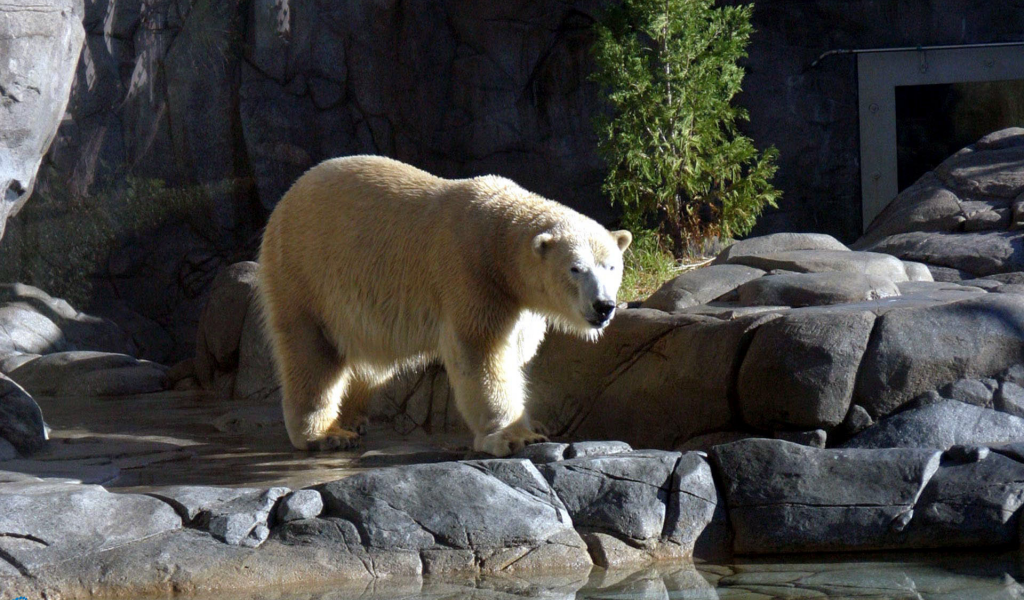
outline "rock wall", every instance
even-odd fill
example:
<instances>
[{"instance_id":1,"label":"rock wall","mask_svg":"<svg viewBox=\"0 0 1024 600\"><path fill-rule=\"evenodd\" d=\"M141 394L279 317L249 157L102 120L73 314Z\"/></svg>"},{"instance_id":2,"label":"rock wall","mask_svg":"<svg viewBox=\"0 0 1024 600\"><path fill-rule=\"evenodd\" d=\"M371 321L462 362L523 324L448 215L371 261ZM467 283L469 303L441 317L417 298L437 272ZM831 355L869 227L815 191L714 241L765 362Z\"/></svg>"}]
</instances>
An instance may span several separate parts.
<instances>
[{"instance_id":1,"label":"rock wall","mask_svg":"<svg viewBox=\"0 0 1024 600\"><path fill-rule=\"evenodd\" d=\"M510 2L292 2L288 0L256 0L252 2L97 0L85 3L86 40L65 119L45 163L38 193L0 248L0 280L25 281L144 334L143 357L167 362L188 356L211 280L221 267L253 257L262 223L282 193L301 172L325 158L352 153L386 154L452 178L495 172L607 222L615 217L599 189L604 174L591 124L601 107L599 90L587 81L592 23L605 0ZM1009 3L954 0L849 4L840 0L762 0L756 4L745 91L739 99L752 116L745 128L759 146L776 145L782 153L776 183L785 193L780 209L766 214L756 232L817 230L849 241L860 233L855 59L840 54L809 67L821 53L833 49L1022 39L1024 13Z\"/></svg>"},{"instance_id":2,"label":"rock wall","mask_svg":"<svg viewBox=\"0 0 1024 600\"><path fill-rule=\"evenodd\" d=\"M774 182L784 193L779 209L763 216L753 235L785 231L816 231L830 234L849 243L861 234L858 104L856 58L852 55L833 55L811 66L820 55L830 50L982 43L1024 40L1024 10L1014 1L932 0L849 2L842 0L759 0L754 3L754 32L749 50L748 73L738 102L749 109L751 120L745 128L758 145L775 145L781 152L780 167ZM739 0L727 0L729 4L740 4Z\"/></svg>"}]
</instances>

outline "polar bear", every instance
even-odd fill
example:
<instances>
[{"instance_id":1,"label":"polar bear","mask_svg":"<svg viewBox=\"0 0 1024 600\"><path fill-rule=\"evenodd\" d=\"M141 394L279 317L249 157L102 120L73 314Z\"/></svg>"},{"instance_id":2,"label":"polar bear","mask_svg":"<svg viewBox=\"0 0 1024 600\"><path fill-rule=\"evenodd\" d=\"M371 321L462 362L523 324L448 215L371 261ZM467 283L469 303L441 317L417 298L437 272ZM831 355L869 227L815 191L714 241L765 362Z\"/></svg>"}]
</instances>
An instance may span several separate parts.
<instances>
[{"instance_id":1,"label":"polar bear","mask_svg":"<svg viewBox=\"0 0 1024 600\"><path fill-rule=\"evenodd\" d=\"M260 249L259 291L267 330L282 387L285 424L292 444L298 449L327 450L352 447L359 437L355 430L366 420L368 398L399 368L438 359L444 362L457 407L474 435L474 450L504 457L546 437L532 427L525 409L524 365L535 355L549 325L594 341L613 317L622 273L622 254L633 238L628 231L609 231L593 220L495 175L449 181L400 162L377 156L352 156L324 161L299 178L270 215Z\"/></svg>"}]
</instances>

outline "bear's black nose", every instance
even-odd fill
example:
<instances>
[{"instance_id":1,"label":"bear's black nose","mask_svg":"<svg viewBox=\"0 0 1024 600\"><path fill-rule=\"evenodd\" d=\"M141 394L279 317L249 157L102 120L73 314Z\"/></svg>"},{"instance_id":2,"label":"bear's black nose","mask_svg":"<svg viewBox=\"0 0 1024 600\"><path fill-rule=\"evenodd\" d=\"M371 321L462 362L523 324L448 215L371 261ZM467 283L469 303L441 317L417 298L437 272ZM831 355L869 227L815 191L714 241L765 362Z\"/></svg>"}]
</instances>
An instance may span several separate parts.
<instances>
[{"instance_id":1,"label":"bear's black nose","mask_svg":"<svg viewBox=\"0 0 1024 600\"><path fill-rule=\"evenodd\" d=\"M598 317L603 321L607 320L616 307L615 302L608 300L596 300L592 305Z\"/></svg>"}]
</instances>

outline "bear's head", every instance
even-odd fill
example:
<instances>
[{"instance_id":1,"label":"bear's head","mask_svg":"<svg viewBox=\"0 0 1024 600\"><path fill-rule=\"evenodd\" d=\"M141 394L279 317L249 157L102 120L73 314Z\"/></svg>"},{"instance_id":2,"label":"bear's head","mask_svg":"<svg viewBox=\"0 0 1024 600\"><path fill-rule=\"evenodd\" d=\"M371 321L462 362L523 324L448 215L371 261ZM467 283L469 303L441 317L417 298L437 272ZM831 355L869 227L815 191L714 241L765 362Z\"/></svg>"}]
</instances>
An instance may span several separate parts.
<instances>
[{"instance_id":1,"label":"bear's head","mask_svg":"<svg viewBox=\"0 0 1024 600\"><path fill-rule=\"evenodd\" d=\"M614 315L617 302L616 296L622 279L623 253L632 241L631 232L623 230L610 232L595 222L571 228L557 227L538 234L532 240L533 255L542 267L534 270L535 282L541 287L542 306L538 306L552 324L561 329L591 340L595 340Z\"/></svg>"}]
</instances>

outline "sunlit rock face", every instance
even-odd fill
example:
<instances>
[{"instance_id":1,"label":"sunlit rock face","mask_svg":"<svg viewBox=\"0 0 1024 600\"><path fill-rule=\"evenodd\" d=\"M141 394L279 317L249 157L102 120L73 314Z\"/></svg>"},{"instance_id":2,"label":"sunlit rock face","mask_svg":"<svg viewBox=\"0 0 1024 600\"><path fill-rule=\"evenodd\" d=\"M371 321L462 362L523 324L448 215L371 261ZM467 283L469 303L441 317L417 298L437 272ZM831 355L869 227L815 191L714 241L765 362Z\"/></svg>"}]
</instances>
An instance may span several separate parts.
<instances>
[{"instance_id":1,"label":"sunlit rock face","mask_svg":"<svg viewBox=\"0 0 1024 600\"><path fill-rule=\"evenodd\" d=\"M81 21L81 4L70 0L59 0L42 4L28 0L4 0L0 5L0 129L0 236L2 236L7 218L16 214L28 199L35 184L37 170L54 137L65 111L84 37Z\"/></svg>"}]
</instances>

